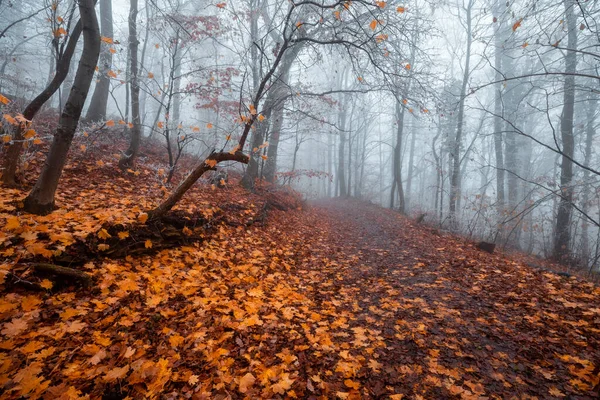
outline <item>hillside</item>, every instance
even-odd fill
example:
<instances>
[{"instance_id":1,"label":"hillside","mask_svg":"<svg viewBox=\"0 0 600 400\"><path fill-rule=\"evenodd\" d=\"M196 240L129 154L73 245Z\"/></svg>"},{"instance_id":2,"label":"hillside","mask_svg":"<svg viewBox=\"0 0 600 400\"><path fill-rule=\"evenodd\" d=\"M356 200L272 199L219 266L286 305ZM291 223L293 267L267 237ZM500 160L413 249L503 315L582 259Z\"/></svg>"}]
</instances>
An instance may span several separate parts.
<instances>
[{"instance_id":1,"label":"hillside","mask_svg":"<svg viewBox=\"0 0 600 400\"><path fill-rule=\"evenodd\" d=\"M479 252L472 243L414 223L395 212L357 201L335 199L303 205L293 193L271 187L260 188L254 195L242 190L234 178L221 190L204 181L193 189L171 215L169 230L180 229L175 242L167 243L166 225L144 226L144 211L157 203L166 191L155 169L144 167L122 173L116 166L116 159L85 153L81 147L67 168L57 198L60 209L45 217L19 213L18 202L27 192L19 189L0 189L0 250L4 289L0 301L0 385L4 398L211 398L410 398L597 398L600 393L600 288L577 277L568 278L527 266L522 257ZM54 262L92 276L89 287L79 281L34 270L33 263Z\"/></svg>"}]
</instances>

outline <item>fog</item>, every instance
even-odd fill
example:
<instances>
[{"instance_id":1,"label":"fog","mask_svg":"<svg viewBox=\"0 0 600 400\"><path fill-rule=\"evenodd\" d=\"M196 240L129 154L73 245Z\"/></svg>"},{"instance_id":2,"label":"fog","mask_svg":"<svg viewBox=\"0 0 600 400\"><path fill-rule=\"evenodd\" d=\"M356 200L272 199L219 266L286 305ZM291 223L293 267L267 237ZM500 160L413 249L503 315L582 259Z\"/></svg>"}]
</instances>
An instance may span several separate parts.
<instances>
[{"instance_id":1,"label":"fog","mask_svg":"<svg viewBox=\"0 0 600 400\"><path fill-rule=\"evenodd\" d=\"M200 162L216 152L246 153L250 160L218 160L220 170L243 175L242 183L251 189L258 178L296 189L307 198L354 197L396 210L431 226L543 257L551 257L587 271L598 268L600 208L598 140L598 97L600 93L600 3L574 1L417 0L380 2L235 0L229 1L139 0L136 19L130 20L131 2L99 0L95 8L101 34L99 60L75 132L76 138L91 126L109 130L114 123L141 132L141 154L146 143L157 142L169 153L169 162L152 168L176 171L180 154L196 155ZM3 106L4 122L3 181L10 184L9 147L27 140L13 134L10 119L20 114L56 77L85 1L0 1L0 94L7 100ZM42 128L64 111L79 70L88 26L85 22L65 78L32 121L45 140L54 140L55 130ZM139 154L135 144L122 150L124 159L132 160ZM33 153L17 149L19 166ZM170 181L165 184L174 189L178 182Z\"/></svg>"}]
</instances>

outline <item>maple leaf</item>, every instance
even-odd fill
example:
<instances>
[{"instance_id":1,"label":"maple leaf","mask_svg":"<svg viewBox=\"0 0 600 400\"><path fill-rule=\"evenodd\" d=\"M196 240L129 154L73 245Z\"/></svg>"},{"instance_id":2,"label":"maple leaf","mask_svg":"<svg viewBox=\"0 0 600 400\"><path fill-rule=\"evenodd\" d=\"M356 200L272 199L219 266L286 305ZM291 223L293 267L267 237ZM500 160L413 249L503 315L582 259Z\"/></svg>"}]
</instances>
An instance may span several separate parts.
<instances>
[{"instance_id":1,"label":"maple leaf","mask_svg":"<svg viewBox=\"0 0 600 400\"><path fill-rule=\"evenodd\" d=\"M147 76L149 79L153 79L154 78L154 74L152 72L148 72Z\"/></svg>"},{"instance_id":2,"label":"maple leaf","mask_svg":"<svg viewBox=\"0 0 600 400\"><path fill-rule=\"evenodd\" d=\"M95 355L88 360L91 365L96 365L102 361L107 355L106 351L104 349L100 349Z\"/></svg>"},{"instance_id":3,"label":"maple leaf","mask_svg":"<svg viewBox=\"0 0 600 400\"><path fill-rule=\"evenodd\" d=\"M376 1L375 3L378 7L383 9L388 4L384 1Z\"/></svg>"},{"instance_id":4,"label":"maple leaf","mask_svg":"<svg viewBox=\"0 0 600 400\"><path fill-rule=\"evenodd\" d=\"M169 342L173 348L177 348L180 344L184 342L185 338L182 336L177 334L170 337L169 338Z\"/></svg>"},{"instance_id":5,"label":"maple leaf","mask_svg":"<svg viewBox=\"0 0 600 400\"><path fill-rule=\"evenodd\" d=\"M394 394L389 396L390 400L402 400L404 398L404 394Z\"/></svg>"},{"instance_id":6,"label":"maple leaf","mask_svg":"<svg viewBox=\"0 0 600 400\"><path fill-rule=\"evenodd\" d=\"M104 375L103 380L109 382L116 381L116 380L124 378L127 373L129 372L130 367L131 366L127 365L121 368L117 367L113 368Z\"/></svg>"},{"instance_id":7,"label":"maple leaf","mask_svg":"<svg viewBox=\"0 0 600 400\"><path fill-rule=\"evenodd\" d=\"M32 129L27 129L29 130L25 131L24 135L23 135L25 139L30 139L36 136L36 131Z\"/></svg>"},{"instance_id":8,"label":"maple leaf","mask_svg":"<svg viewBox=\"0 0 600 400\"><path fill-rule=\"evenodd\" d=\"M39 297L32 295L22 297L21 304L22 311L29 312L35 309L39 305L42 303L42 300L38 298Z\"/></svg>"},{"instance_id":9,"label":"maple leaf","mask_svg":"<svg viewBox=\"0 0 600 400\"><path fill-rule=\"evenodd\" d=\"M108 127L112 127L116 125L115 124L114 120L108 120L110 121L106 121L105 125Z\"/></svg>"},{"instance_id":10,"label":"maple leaf","mask_svg":"<svg viewBox=\"0 0 600 400\"><path fill-rule=\"evenodd\" d=\"M258 120L261 122L265 120L265 119L264 115L261 114L258 116Z\"/></svg>"},{"instance_id":11,"label":"maple leaf","mask_svg":"<svg viewBox=\"0 0 600 400\"><path fill-rule=\"evenodd\" d=\"M10 322L3 324L4 327L1 333L6 336L11 337L15 336L27 329L27 321L21 318L13 318Z\"/></svg>"},{"instance_id":12,"label":"maple leaf","mask_svg":"<svg viewBox=\"0 0 600 400\"><path fill-rule=\"evenodd\" d=\"M40 286L45 289L49 290L52 289L53 285L53 284L50 280L46 279L45 279L41 281Z\"/></svg>"},{"instance_id":13,"label":"maple leaf","mask_svg":"<svg viewBox=\"0 0 600 400\"><path fill-rule=\"evenodd\" d=\"M151 240L149 239L147 240L146 240L144 244L145 246L145 248L152 248L153 246L153 244Z\"/></svg>"},{"instance_id":14,"label":"maple leaf","mask_svg":"<svg viewBox=\"0 0 600 400\"><path fill-rule=\"evenodd\" d=\"M239 391L242 393L246 393L250 387L254 385L256 378L250 373L246 373L239 381Z\"/></svg>"},{"instance_id":15,"label":"maple leaf","mask_svg":"<svg viewBox=\"0 0 600 400\"><path fill-rule=\"evenodd\" d=\"M112 44L114 43L113 39L108 37L102 36L101 37L101 41L107 44Z\"/></svg>"},{"instance_id":16,"label":"maple leaf","mask_svg":"<svg viewBox=\"0 0 600 400\"><path fill-rule=\"evenodd\" d=\"M9 230L13 230L18 228L20 227L20 223L18 218L13 216L14 217L8 217L6 220L5 229Z\"/></svg>"},{"instance_id":17,"label":"maple leaf","mask_svg":"<svg viewBox=\"0 0 600 400\"><path fill-rule=\"evenodd\" d=\"M192 386L195 386L199 381L199 377L196 375L191 375L188 380L187 383Z\"/></svg>"},{"instance_id":18,"label":"maple leaf","mask_svg":"<svg viewBox=\"0 0 600 400\"><path fill-rule=\"evenodd\" d=\"M0 103L4 104L5 105L6 105L10 103L10 100L6 97L1 94L0 95Z\"/></svg>"},{"instance_id":19,"label":"maple leaf","mask_svg":"<svg viewBox=\"0 0 600 400\"><path fill-rule=\"evenodd\" d=\"M120 240L123 240L129 237L129 232L127 231L120 231L122 232L118 232L118 236Z\"/></svg>"},{"instance_id":20,"label":"maple leaf","mask_svg":"<svg viewBox=\"0 0 600 400\"><path fill-rule=\"evenodd\" d=\"M291 374L287 373L282 373L280 377L279 376L279 381L271 386L271 389L274 393L283 395L287 391L289 390L294 382L294 379L290 379L289 375Z\"/></svg>"},{"instance_id":21,"label":"maple leaf","mask_svg":"<svg viewBox=\"0 0 600 400\"><path fill-rule=\"evenodd\" d=\"M206 127L207 129L211 129L213 128L213 124L211 123L207 123Z\"/></svg>"},{"instance_id":22,"label":"maple leaf","mask_svg":"<svg viewBox=\"0 0 600 400\"><path fill-rule=\"evenodd\" d=\"M103 228L103 229L100 230L97 235L100 239L104 239L104 240L109 238L112 237L108 232L107 230Z\"/></svg>"},{"instance_id":23,"label":"maple leaf","mask_svg":"<svg viewBox=\"0 0 600 400\"><path fill-rule=\"evenodd\" d=\"M360 388L360 383L358 382L353 381L349 379L345 379L347 380L344 380L344 384L348 387L357 390Z\"/></svg>"},{"instance_id":24,"label":"maple leaf","mask_svg":"<svg viewBox=\"0 0 600 400\"><path fill-rule=\"evenodd\" d=\"M375 30L377 28L378 22L378 21L374 19L375 20L372 20L370 24L369 25L369 26L371 30Z\"/></svg>"}]
</instances>

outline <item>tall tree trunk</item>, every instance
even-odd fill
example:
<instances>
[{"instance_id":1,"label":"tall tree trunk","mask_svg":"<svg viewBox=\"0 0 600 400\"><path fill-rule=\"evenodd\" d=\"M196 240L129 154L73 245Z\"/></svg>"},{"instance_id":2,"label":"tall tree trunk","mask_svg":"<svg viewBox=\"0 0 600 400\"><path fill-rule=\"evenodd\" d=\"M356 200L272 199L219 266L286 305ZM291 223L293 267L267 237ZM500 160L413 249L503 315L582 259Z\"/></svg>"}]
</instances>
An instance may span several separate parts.
<instances>
[{"instance_id":1,"label":"tall tree trunk","mask_svg":"<svg viewBox=\"0 0 600 400\"><path fill-rule=\"evenodd\" d=\"M118 165L122 168L126 168L132 165L139 151L141 136L141 128L140 109L139 96L140 90L138 82L138 51L137 24L138 0L130 0L129 27L129 43L131 86L131 107L133 128L130 130L131 136L129 147L120 160Z\"/></svg>"},{"instance_id":2,"label":"tall tree trunk","mask_svg":"<svg viewBox=\"0 0 600 400\"><path fill-rule=\"evenodd\" d=\"M502 58L502 50L504 46L504 24L501 18L504 14L506 4L504 0L496 0L495 9L495 16L497 20L495 24L495 78L497 82L495 87L494 110L495 115L494 122L494 145L496 162L497 206L499 213L503 211L505 199L504 183L505 177L503 151L503 134L502 130L503 126L503 110L502 91L503 85L501 82L503 75Z\"/></svg>"},{"instance_id":3,"label":"tall tree trunk","mask_svg":"<svg viewBox=\"0 0 600 400\"><path fill-rule=\"evenodd\" d=\"M596 114L598 110L598 96L594 93L590 93L587 103L586 116L586 138L585 145L584 166L590 166L593 153L593 141L596 135ZM581 208L584 213L588 214L590 207L590 195L591 183L589 182L590 178L590 171L586 169L583 176L583 184L584 182ZM581 234L582 246L582 255L584 259L589 259L590 254L588 230L589 226L589 221L584 217L582 220Z\"/></svg>"},{"instance_id":4,"label":"tall tree trunk","mask_svg":"<svg viewBox=\"0 0 600 400\"><path fill-rule=\"evenodd\" d=\"M281 132L283 126L284 114L285 97L288 93L289 75L290 69L302 48L302 44L297 44L288 51L283 62L280 76L277 81L276 85L276 94L279 98L273 111L273 119L270 132L269 143L267 154L267 158L264 170L264 176L266 181L274 183L277 166L277 158Z\"/></svg>"},{"instance_id":5,"label":"tall tree trunk","mask_svg":"<svg viewBox=\"0 0 600 400\"><path fill-rule=\"evenodd\" d=\"M409 158L407 182L405 197L405 209L410 209L411 196L412 190L412 186L414 170L414 160L416 136L415 127L413 123L410 135L411 135L411 142L409 152Z\"/></svg>"},{"instance_id":6,"label":"tall tree trunk","mask_svg":"<svg viewBox=\"0 0 600 400\"><path fill-rule=\"evenodd\" d=\"M83 32L84 44L82 55L78 67L73 86L59 120L59 124L47 157L39 177L31 191L24 201L24 207L26 211L37 214L48 214L54 209L54 199L59 180L66 162L67 156L94 74L100 51L100 37L98 23L94 7L94 0L79 0L79 9Z\"/></svg>"},{"instance_id":7,"label":"tall tree trunk","mask_svg":"<svg viewBox=\"0 0 600 400\"><path fill-rule=\"evenodd\" d=\"M574 122L575 84L575 76L577 65L577 34L575 10L575 0L564 0L565 13L568 32L568 42L565 60L565 73L563 109L561 119L562 156L560 182L561 198L558 210L555 229L553 252L553 257L558 260L565 260L570 255L570 227L572 211L573 191L572 181L573 176L574 137L573 132Z\"/></svg>"},{"instance_id":8,"label":"tall tree trunk","mask_svg":"<svg viewBox=\"0 0 600 400\"><path fill-rule=\"evenodd\" d=\"M402 179L402 156L401 158L403 140L405 108L401 107L399 97L396 101L396 119L397 123L396 140L393 152L393 171L394 185L397 191L398 199L398 209L403 215L405 211L405 203ZM392 200L394 195L392 190ZM393 202L390 203L393 207Z\"/></svg>"},{"instance_id":9,"label":"tall tree trunk","mask_svg":"<svg viewBox=\"0 0 600 400\"><path fill-rule=\"evenodd\" d=\"M110 87L110 78L107 73L112 69L112 54L110 51L111 44L104 43L99 63L99 77L91 99L86 117L87 120L95 122L105 120ZM112 39L113 35L112 6L112 0L100 0L101 36Z\"/></svg>"},{"instance_id":10,"label":"tall tree trunk","mask_svg":"<svg viewBox=\"0 0 600 400\"><path fill-rule=\"evenodd\" d=\"M472 39L472 9L474 4L474 0L469 0L466 10L466 32L467 36L465 64L460 96L459 109L457 119L457 123L456 134L451 155L452 159L452 163L449 212L450 212L451 225L454 230L458 227L457 212L457 207L458 199L461 195L460 151L461 147L464 127L464 117L465 109L466 91L470 74L470 63Z\"/></svg>"},{"instance_id":11,"label":"tall tree trunk","mask_svg":"<svg viewBox=\"0 0 600 400\"><path fill-rule=\"evenodd\" d=\"M267 134L269 125L271 134L267 158L267 164L264 172L267 180L271 182L274 181L279 140L280 131L283 123L283 111L285 100L288 90L289 71L303 45L297 44L288 50L283 56L280 67L263 106L262 113L268 122L264 122L258 126L253 136L252 143L252 149L260 147L263 143ZM259 177L260 153L252 151L249 163L242 180L244 187L251 189L254 185L255 180Z\"/></svg>"},{"instance_id":12,"label":"tall tree trunk","mask_svg":"<svg viewBox=\"0 0 600 400\"><path fill-rule=\"evenodd\" d=\"M42 107L52 96L58 89L68 74L72 58L75 52L76 46L82 31L82 22L78 21L70 35L67 45L62 55L57 64L57 68L56 73L46 88L34 99L27 105L22 114L26 119L31 120L35 117ZM4 156L4 170L2 176L2 183L7 186L16 186L16 174L20 156L23 145L24 137L24 129L20 126L15 130L12 141Z\"/></svg>"}]
</instances>

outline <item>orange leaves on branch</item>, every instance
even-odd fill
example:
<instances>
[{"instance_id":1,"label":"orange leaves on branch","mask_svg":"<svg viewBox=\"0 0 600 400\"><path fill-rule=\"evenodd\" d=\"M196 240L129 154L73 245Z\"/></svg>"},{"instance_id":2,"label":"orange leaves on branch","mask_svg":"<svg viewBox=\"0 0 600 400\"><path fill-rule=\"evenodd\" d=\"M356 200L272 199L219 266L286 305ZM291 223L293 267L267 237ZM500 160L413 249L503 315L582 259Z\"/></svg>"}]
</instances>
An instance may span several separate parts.
<instances>
[{"instance_id":1,"label":"orange leaves on branch","mask_svg":"<svg viewBox=\"0 0 600 400\"><path fill-rule=\"evenodd\" d=\"M379 23L376 19L373 19L369 25L369 26L371 30L375 30L377 27Z\"/></svg>"},{"instance_id":2,"label":"orange leaves on branch","mask_svg":"<svg viewBox=\"0 0 600 400\"><path fill-rule=\"evenodd\" d=\"M211 123L207 123L206 127L207 129L211 129L213 128L213 124Z\"/></svg>"},{"instance_id":3,"label":"orange leaves on branch","mask_svg":"<svg viewBox=\"0 0 600 400\"><path fill-rule=\"evenodd\" d=\"M101 36L101 40L102 42L110 45L114 44L114 40L111 38L103 36Z\"/></svg>"},{"instance_id":4,"label":"orange leaves on branch","mask_svg":"<svg viewBox=\"0 0 600 400\"><path fill-rule=\"evenodd\" d=\"M113 78L117 78L117 74L114 71L110 70L107 72L107 76Z\"/></svg>"},{"instance_id":5,"label":"orange leaves on branch","mask_svg":"<svg viewBox=\"0 0 600 400\"><path fill-rule=\"evenodd\" d=\"M384 1L376 1L375 3L378 7L382 9L386 7L387 3Z\"/></svg>"},{"instance_id":6,"label":"orange leaves on branch","mask_svg":"<svg viewBox=\"0 0 600 400\"><path fill-rule=\"evenodd\" d=\"M401 14L406 12L406 7L402 6L398 6L396 10L398 13L402 13Z\"/></svg>"},{"instance_id":7,"label":"orange leaves on branch","mask_svg":"<svg viewBox=\"0 0 600 400\"><path fill-rule=\"evenodd\" d=\"M63 28L61 27L57 29L53 32L54 37L59 38L67 35L67 31Z\"/></svg>"},{"instance_id":8,"label":"orange leaves on branch","mask_svg":"<svg viewBox=\"0 0 600 400\"><path fill-rule=\"evenodd\" d=\"M147 76L149 79L153 79L154 78L154 74L152 72L148 72Z\"/></svg>"},{"instance_id":9,"label":"orange leaves on branch","mask_svg":"<svg viewBox=\"0 0 600 400\"><path fill-rule=\"evenodd\" d=\"M114 120L110 120L106 121L105 125L108 127L114 127L115 125L115 124Z\"/></svg>"},{"instance_id":10,"label":"orange leaves on branch","mask_svg":"<svg viewBox=\"0 0 600 400\"><path fill-rule=\"evenodd\" d=\"M164 127L164 123L161 121L160 120L157 124L157 126L159 129L163 129Z\"/></svg>"},{"instance_id":11,"label":"orange leaves on branch","mask_svg":"<svg viewBox=\"0 0 600 400\"><path fill-rule=\"evenodd\" d=\"M514 33L520 26L521 28L521 26L523 19L524 18L521 18L513 24L512 29Z\"/></svg>"},{"instance_id":12,"label":"orange leaves on branch","mask_svg":"<svg viewBox=\"0 0 600 400\"><path fill-rule=\"evenodd\" d=\"M217 161L213 159L207 159L205 162L205 164L211 168L213 168L217 165Z\"/></svg>"},{"instance_id":13,"label":"orange leaves on branch","mask_svg":"<svg viewBox=\"0 0 600 400\"><path fill-rule=\"evenodd\" d=\"M5 105L9 104L10 102L10 100L6 97L4 95L0 94L0 103L1 103Z\"/></svg>"},{"instance_id":14,"label":"orange leaves on branch","mask_svg":"<svg viewBox=\"0 0 600 400\"><path fill-rule=\"evenodd\" d=\"M225 8L227 4L224 2L220 3L217 3L216 6L218 8L223 9Z\"/></svg>"}]
</instances>

